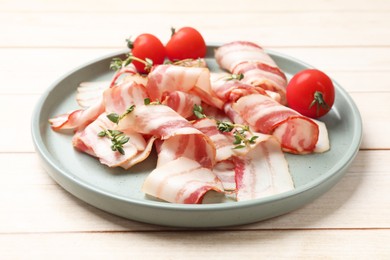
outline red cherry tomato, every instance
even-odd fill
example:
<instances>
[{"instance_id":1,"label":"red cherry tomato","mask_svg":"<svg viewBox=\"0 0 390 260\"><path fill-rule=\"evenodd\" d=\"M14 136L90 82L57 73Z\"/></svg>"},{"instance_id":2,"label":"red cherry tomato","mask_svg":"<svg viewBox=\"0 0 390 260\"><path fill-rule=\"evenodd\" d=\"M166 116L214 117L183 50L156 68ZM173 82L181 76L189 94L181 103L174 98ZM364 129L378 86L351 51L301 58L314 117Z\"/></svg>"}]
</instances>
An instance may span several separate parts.
<instances>
[{"instance_id":1,"label":"red cherry tomato","mask_svg":"<svg viewBox=\"0 0 390 260\"><path fill-rule=\"evenodd\" d=\"M293 76L287 86L286 93L288 106L293 109L306 116L313 118L318 118L328 113L334 103L335 95L335 91L334 86L330 78L324 73L315 69L307 69L300 72Z\"/></svg>"},{"instance_id":2,"label":"red cherry tomato","mask_svg":"<svg viewBox=\"0 0 390 260\"><path fill-rule=\"evenodd\" d=\"M164 63L165 55L165 48L161 41L155 36L151 34L142 34L138 36L133 42L129 41L128 42L129 47L133 56L142 60L149 59L153 61L153 65L160 64ZM145 64L141 62L133 60L132 64L133 63L139 73L146 73Z\"/></svg>"},{"instance_id":3,"label":"red cherry tomato","mask_svg":"<svg viewBox=\"0 0 390 260\"><path fill-rule=\"evenodd\" d=\"M166 45L166 53L169 60L173 61L187 59L194 59L201 58L205 57L206 53L206 44L204 39L200 33L195 29L191 27L184 27L175 32L173 28L173 33L171 38Z\"/></svg>"}]
</instances>

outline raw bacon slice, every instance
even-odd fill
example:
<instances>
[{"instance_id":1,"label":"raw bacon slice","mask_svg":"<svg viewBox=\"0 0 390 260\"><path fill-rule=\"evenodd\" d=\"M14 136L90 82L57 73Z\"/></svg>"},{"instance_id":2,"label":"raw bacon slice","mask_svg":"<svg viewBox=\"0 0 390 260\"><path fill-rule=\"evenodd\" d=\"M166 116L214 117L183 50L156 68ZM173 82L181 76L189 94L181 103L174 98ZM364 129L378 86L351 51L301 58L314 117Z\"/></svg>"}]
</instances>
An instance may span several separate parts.
<instances>
[{"instance_id":1,"label":"raw bacon slice","mask_svg":"<svg viewBox=\"0 0 390 260\"><path fill-rule=\"evenodd\" d=\"M174 91L180 91L199 96L202 100L204 102L215 107L222 108L223 102L217 98L211 89L210 82L210 71L206 68L177 66L173 65L159 65L154 67L148 76L147 91L152 101L163 101L166 95Z\"/></svg>"},{"instance_id":2,"label":"raw bacon slice","mask_svg":"<svg viewBox=\"0 0 390 260\"><path fill-rule=\"evenodd\" d=\"M95 120L100 114L104 112L104 105L102 100L100 100L93 105L85 109L78 109L71 112L65 114L59 115L48 120L53 130L59 131L60 130L71 130L78 131L83 129L89 124Z\"/></svg>"},{"instance_id":3,"label":"raw bacon slice","mask_svg":"<svg viewBox=\"0 0 390 260\"><path fill-rule=\"evenodd\" d=\"M258 45L254 43L245 41L234 41L229 43L225 44L218 48L215 52L215 58L220 67L232 73L237 65L244 62L262 61L262 63L268 65L272 67L277 67L277 66L273 59Z\"/></svg>"},{"instance_id":4,"label":"raw bacon slice","mask_svg":"<svg viewBox=\"0 0 390 260\"><path fill-rule=\"evenodd\" d=\"M248 124L256 131L266 134L271 134L276 137L281 144L284 151L293 153L302 154L313 152L317 143L319 134L319 128L317 124L310 119L301 115L297 112L276 102L272 99L263 95L252 94L241 98L231 106L243 119Z\"/></svg>"},{"instance_id":5,"label":"raw bacon slice","mask_svg":"<svg viewBox=\"0 0 390 260\"><path fill-rule=\"evenodd\" d=\"M82 82L77 89L76 100L80 106L84 108L88 107L92 105L96 102L101 99L104 91L109 88L111 82L107 81L93 81L89 82ZM143 76L139 74L128 74L123 80L120 84L128 83L133 82L141 85L146 86L147 81L147 77Z\"/></svg>"},{"instance_id":6,"label":"raw bacon slice","mask_svg":"<svg viewBox=\"0 0 390 260\"><path fill-rule=\"evenodd\" d=\"M100 81L94 82L90 81L92 82L82 82L77 89L76 100L80 107L85 108L89 107L94 104L100 100L103 94L104 90L106 90L109 86L110 82L108 81Z\"/></svg>"},{"instance_id":7,"label":"raw bacon slice","mask_svg":"<svg viewBox=\"0 0 390 260\"><path fill-rule=\"evenodd\" d=\"M237 190L237 201L241 201L260 198L285 192L294 189L294 184L288 168L288 164L280 147L280 144L274 138L270 138L266 141L258 142L256 146L243 156L239 157L234 157L235 169L235 174Z\"/></svg>"},{"instance_id":8,"label":"raw bacon slice","mask_svg":"<svg viewBox=\"0 0 390 260\"><path fill-rule=\"evenodd\" d=\"M270 66L259 62L244 62L246 63L241 63L236 66L233 72L235 74L243 74L244 76L242 82L253 86L260 87L267 91L267 93L270 95L275 97L273 98L282 104L286 105L286 93L287 79L285 75L279 68Z\"/></svg>"},{"instance_id":9,"label":"raw bacon slice","mask_svg":"<svg viewBox=\"0 0 390 260\"><path fill-rule=\"evenodd\" d=\"M245 83L241 80L230 79L223 74L218 78L214 78L211 82L211 87L214 92L217 96L219 98L224 101L225 104L229 102L233 102L239 99L240 97L252 94L257 94L268 95L266 91L262 88L250 85Z\"/></svg>"},{"instance_id":10,"label":"raw bacon slice","mask_svg":"<svg viewBox=\"0 0 390 260\"><path fill-rule=\"evenodd\" d=\"M83 129L105 111L110 114L114 112L120 114L124 113L129 106L134 105L139 105L144 103L144 99L148 97L144 86L131 81L125 81L120 84L107 89L103 93L103 98L100 98L96 103L85 109L78 109L66 114L60 115L49 120L51 125L54 130L69 129L79 131Z\"/></svg>"},{"instance_id":11,"label":"raw bacon slice","mask_svg":"<svg viewBox=\"0 0 390 260\"><path fill-rule=\"evenodd\" d=\"M216 149L216 161L218 162L226 160L231 158L234 154L233 149L233 144L234 138L231 133L223 133L218 130L216 120L208 118L204 118L195 122L193 126L209 137L214 144Z\"/></svg>"},{"instance_id":12,"label":"raw bacon slice","mask_svg":"<svg viewBox=\"0 0 390 260\"><path fill-rule=\"evenodd\" d=\"M136 163L141 161L147 157L151 150L151 146L147 149L147 144L144 138L141 134L131 131L123 131L125 135L129 137L129 141L123 145L124 154L112 151L111 146L112 144L110 139L106 137L99 137L98 134L104 129L114 129L116 125L108 119L105 113L102 113L95 121L90 124L82 131L76 133L73 138L73 144L76 149L98 158L102 164L112 167L116 167L120 166L126 169Z\"/></svg>"},{"instance_id":13,"label":"raw bacon slice","mask_svg":"<svg viewBox=\"0 0 390 260\"><path fill-rule=\"evenodd\" d=\"M123 83L114 86L104 91L103 98L105 106L105 111L108 113L112 113L123 114L130 106L135 105L143 105L146 98L148 98L144 85L138 84L133 81L124 81Z\"/></svg>"},{"instance_id":14,"label":"raw bacon slice","mask_svg":"<svg viewBox=\"0 0 390 260\"><path fill-rule=\"evenodd\" d=\"M173 160L177 159L181 157L185 157L196 161L204 167L211 169L215 163L215 156L216 152L213 144L208 137L204 135L199 132L198 134L184 134L173 136L166 140L162 141L162 142L158 149L158 155L157 168Z\"/></svg>"},{"instance_id":15,"label":"raw bacon slice","mask_svg":"<svg viewBox=\"0 0 390 260\"><path fill-rule=\"evenodd\" d=\"M190 118L193 114L193 109L195 104L200 105L201 104L201 100L198 96L180 91L175 91L168 94L165 99L162 103L168 106L178 113L180 115L185 118Z\"/></svg>"},{"instance_id":16,"label":"raw bacon slice","mask_svg":"<svg viewBox=\"0 0 390 260\"><path fill-rule=\"evenodd\" d=\"M133 111L121 120L118 125L118 130L132 129L137 132L147 135L153 135L160 139L164 140L179 134L199 134L201 132L192 126L192 124L168 106L162 105L141 105L135 107Z\"/></svg>"},{"instance_id":17,"label":"raw bacon slice","mask_svg":"<svg viewBox=\"0 0 390 260\"><path fill-rule=\"evenodd\" d=\"M201 203L204 196L208 191L213 190L219 192L223 192L222 184L210 169L202 167L198 162L184 157L179 158L169 162L160 167L158 167L149 174L142 187L142 191L149 195L150 195L168 202L186 204L196 204Z\"/></svg>"},{"instance_id":18,"label":"raw bacon slice","mask_svg":"<svg viewBox=\"0 0 390 260\"><path fill-rule=\"evenodd\" d=\"M159 156L158 165L162 165L166 162L177 158L183 156L193 159L199 162L202 166L211 168L214 165L216 153L215 147L210 138L194 127L192 124L169 107L164 105L145 105L141 106L136 106L133 111L121 120L118 125L119 130L131 129L136 132L146 135L153 136L164 141L158 150Z\"/></svg>"},{"instance_id":19,"label":"raw bacon slice","mask_svg":"<svg viewBox=\"0 0 390 260\"><path fill-rule=\"evenodd\" d=\"M251 42L240 41L236 41L224 45L218 48L215 53L215 57L220 67L234 74L243 74L242 82L254 86L260 87L267 91L268 91L278 94L274 97L282 104L286 104L286 91L287 79L285 75L278 67L274 60L259 46Z\"/></svg>"}]
</instances>

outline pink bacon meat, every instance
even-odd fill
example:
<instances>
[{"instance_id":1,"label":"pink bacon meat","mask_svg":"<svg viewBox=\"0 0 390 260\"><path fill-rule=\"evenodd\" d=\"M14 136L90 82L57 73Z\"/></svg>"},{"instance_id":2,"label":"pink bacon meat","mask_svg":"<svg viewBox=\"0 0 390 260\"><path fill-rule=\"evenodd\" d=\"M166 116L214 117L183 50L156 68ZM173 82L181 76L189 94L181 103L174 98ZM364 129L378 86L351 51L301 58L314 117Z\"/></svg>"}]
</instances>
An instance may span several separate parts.
<instances>
[{"instance_id":1,"label":"pink bacon meat","mask_svg":"<svg viewBox=\"0 0 390 260\"><path fill-rule=\"evenodd\" d=\"M144 100L148 97L145 86L141 84L137 84L136 82L132 81L124 81L123 83L114 86L106 90L103 94L103 98L105 106L105 111L108 113L112 113L123 114L130 106L135 105L144 105Z\"/></svg>"},{"instance_id":2,"label":"pink bacon meat","mask_svg":"<svg viewBox=\"0 0 390 260\"><path fill-rule=\"evenodd\" d=\"M149 195L172 203L191 204L196 204L201 203L204 196L208 191L213 190L219 192L223 192L223 188L220 181L209 168L202 167L202 165L195 161L185 157L181 157L169 162L168 162L162 166L158 167L149 174L142 187L142 191Z\"/></svg>"},{"instance_id":3,"label":"pink bacon meat","mask_svg":"<svg viewBox=\"0 0 390 260\"><path fill-rule=\"evenodd\" d=\"M195 95L202 99L202 101L212 106L220 108L223 106L223 102L217 98L211 89L210 82L210 72L207 68L191 67L187 67L172 65L158 65L160 66L155 66L148 76L147 91L152 101L163 101L168 94L175 91L181 91L186 93Z\"/></svg>"},{"instance_id":4,"label":"pink bacon meat","mask_svg":"<svg viewBox=\"0 0 390 260\"><path fill-rule=\"evenodd\" d=\"M220 46L215 52L215 57L220 67L234 74L243 74L244 76L241 82L254 86L261 87L282 104L286 104L286 91L287 79L285 75L278 67L274 60L259 46L251 42L240 41L236 41Z\"/></svg>"},{"instance_id":5,"label":"pink bacon meat","mask_svg":"<svg viewBox=\"0 0 390 260\"><path fill-rule=\"evenodd\" d=\"M202 166L210 168L215 164L215 160L216 152L215 147L210 138L197 129L188 121L168 106L162 105L144 105L140 106L136 106L133 111L120 121L118 127L119 130L131 129L136 132L146 135L153 136L164 141L158 149L159 154L158 165L162 165L171 160L184 156L195 160L202 164Z\"/></svg>"},{"instance_id":6,"label":"pink bacon meat","mask_svg":"<svg viewBox=\"0 0 390 260\"><path fill-rule=\"evenodd\" d=\"M168 106L178 113L180 115L185 118L190 118L193 114L193 108L195 104L200 105L201 104L201 100L198 96L184 92L180 91L173 91L168 94L162 103L163 104Z\"/></svg>"},{"instance_id":7,"label":"pink bacon meat","mask_svg":"<svg viewBox=\"0 0 390 260\"><path fill-rule=\"evenodd\" d=\"M299 114L299 113L278 103L269 97L262 95L254 94L240 98L232 107L242 118L248 124L256 131L266 134L271 134L277 138L281 144L284 151L299 154L303 154L313 152L317 143L319 135L319 126L312 120Z\"/></svg>"}]
</instances>

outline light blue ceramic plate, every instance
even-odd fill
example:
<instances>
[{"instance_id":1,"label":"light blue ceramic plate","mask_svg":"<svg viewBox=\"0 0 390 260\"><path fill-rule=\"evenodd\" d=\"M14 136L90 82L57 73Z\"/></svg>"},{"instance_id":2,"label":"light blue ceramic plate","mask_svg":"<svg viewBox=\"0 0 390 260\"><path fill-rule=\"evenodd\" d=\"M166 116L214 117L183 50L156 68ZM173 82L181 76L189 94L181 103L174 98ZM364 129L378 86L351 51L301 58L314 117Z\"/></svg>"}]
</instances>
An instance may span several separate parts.
<instances>
[{"instance_id":1,"label":"light blue ceramic plate","mask_svg":"<svg viewBox=\"0 0 390 260\"><path fill-rule=\"evenodd\" d=\"M330 113L321 119L328 127L331 146L331 150L322 154L300 156L286 154L296 187L294 190L281 194L251 201L239 202L211 203L215 200L212 195L205 198L210 204L194 205L186 205L172 204L155 200L144 195L140 189L144 179L155 167L156 157L152 156L142 163L126 171L122 169L111 169L100 164L98 160L73 149L71 141L72 135L52 131L48 123L48 119L56 115L78 108L75 98L76 90L80 82L108 80L113 76L113 72L108 69L111 59L125 52L110 55L88 63L67 74L56 82L43 94L34 111L32 122L32 137L37 153L41 157L44 167L53 179L65 189L78 198L96 207L116 215L138 221L162 225L185 227L213 227L243 224L259 221L292 211L312 201L330 189L344 174L358 152L362 136L362 124L359 112L353 101L343 88L335 82L336 94L335 104ZM289 78L302 69L311 68L308 64L275 52L269 52L276 62ZM217 70L218 68L213 58L214 44L208 47L207 61L212 70Z\"/></svg>"}]
</instances>

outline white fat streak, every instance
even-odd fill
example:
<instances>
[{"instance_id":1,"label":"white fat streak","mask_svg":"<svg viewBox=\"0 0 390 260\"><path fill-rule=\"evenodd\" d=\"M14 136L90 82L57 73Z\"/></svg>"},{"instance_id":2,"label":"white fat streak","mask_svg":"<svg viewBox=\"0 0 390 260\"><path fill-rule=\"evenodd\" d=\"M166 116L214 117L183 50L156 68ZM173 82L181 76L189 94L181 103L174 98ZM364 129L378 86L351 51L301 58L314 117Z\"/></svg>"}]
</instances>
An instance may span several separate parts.
<instances>
[{"instance_id":1,"label":"white fat streak","mask_svg":"<svg viewBox=\"0 0 390 260\"><path fill-rule=\"evenodd\" d=\"M212 185L222 190L222 186L210 169L204 168L197 162L193 160L183 157L169 162L160 167L158 167L149 174L142 187L142 191L147 194L169 202L178 203L183 203L185 199L198 189L206 185Z\"/></svg>"},{"instance_id":2,"label":"white fat streak","mask_svg":"<svg viewBox=\"0 0 390 260\"><path fill-rule=\"evenodd\" d=\"M225 191L233 191L236 189L235 174L234 167L234 163L230 161L221 161L214 166L213 171L214 173L221 181Z\"/></svg>"},{"instance_id":3,"label":"white fat streak","mask_svg":"<svg viewBox=\"0 0 390 260\"><path fill-rule=\"evenodd\" d=\"M262 142L247 154L244 177L243 178L244 188L238 191L237 198L238 201L261 198L282 193L294 189L294 185L288 166L287 160L286 160L278 142L272 138L264 142Z\"/></svg>"},{"instance_id":4,"label":"white fat streak","mask_svg":"<svg viewBox=\"0 0 390 260\"><path fill-rule=\"evenodd\" d=\"M319 129L319 134L318 139L314 152L318 153L322 153L327 151L330 149L330 145L328 133L327 128L324 122L317 120L312 120L318 125Z\"/></svg>"}]
</instances>

